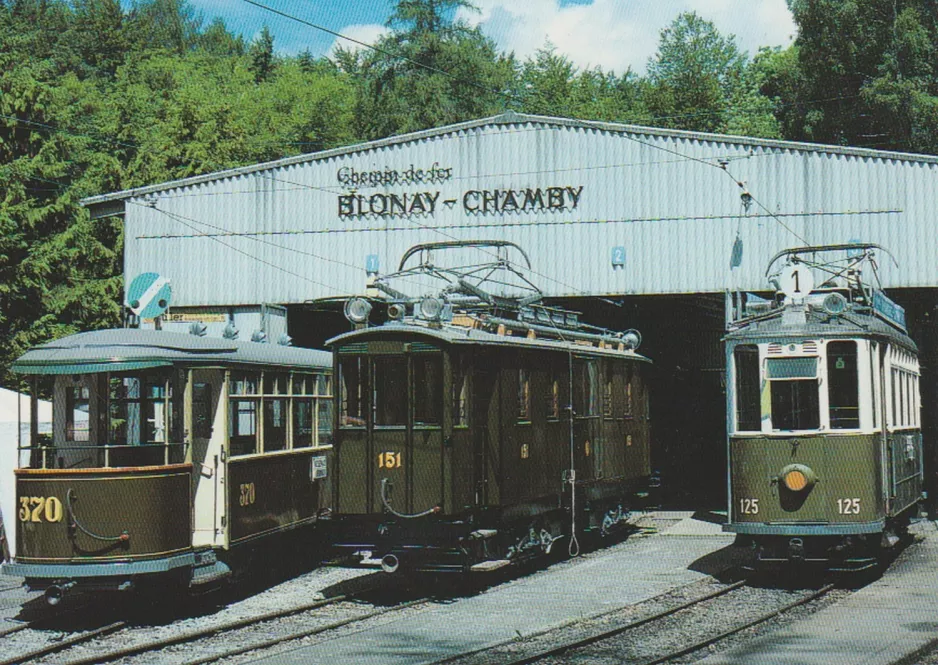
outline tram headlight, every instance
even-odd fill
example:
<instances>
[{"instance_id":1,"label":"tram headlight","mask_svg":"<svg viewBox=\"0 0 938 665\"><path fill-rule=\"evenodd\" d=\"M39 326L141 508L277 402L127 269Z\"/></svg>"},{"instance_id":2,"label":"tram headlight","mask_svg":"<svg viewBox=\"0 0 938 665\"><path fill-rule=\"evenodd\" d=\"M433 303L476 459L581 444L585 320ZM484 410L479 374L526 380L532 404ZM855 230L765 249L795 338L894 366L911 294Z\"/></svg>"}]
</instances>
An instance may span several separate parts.
<instances>
[{"instance_id":1,"label":"tram headlight","mask_svg":"<svg viewBox=\"0 0 938 665\"><path fill-rule=\"evenodd\" d=\"M365 323L368 319L372 308L371 303L363 298L357 297L348 300L345 305L344 312L347 319L351 322L357 324Z\"/></svg>"},{"instance_id":2,"label":"tram headlight","mask_svg":"<svg viewBox=\"0 0 938 665\"><path fill-rule=\"evenodd\" d=\"M789 491L796 492L801 492L810 490L817 481L816 475L811 468L800 464L793 464L782 469L779 477L782 483Z\"/></svg>"},{"instance_id":3,"label":"tram headlight","mask_svg":"<svg viewBox=\"0 0 938 665\"><path fill-rule=\"evenodd\" d=\"M430 321L438 321L442 317L443 307L443 301L437 298L428 296L419 301L418 308L420 318Z\"/></svg>"}]
</instances>

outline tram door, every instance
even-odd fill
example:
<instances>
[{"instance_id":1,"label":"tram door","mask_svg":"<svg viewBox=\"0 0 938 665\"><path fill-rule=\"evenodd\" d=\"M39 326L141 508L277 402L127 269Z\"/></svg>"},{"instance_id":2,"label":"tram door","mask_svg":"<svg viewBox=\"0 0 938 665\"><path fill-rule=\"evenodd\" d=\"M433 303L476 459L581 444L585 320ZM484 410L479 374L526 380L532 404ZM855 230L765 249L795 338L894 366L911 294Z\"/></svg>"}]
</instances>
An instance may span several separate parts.
<instances>
[{"instance_id":1,"label":"tram door","mask_svg":"<svg viewBox=\"0 0 938 665\"><path fill-rule=\"evenodd\" d=\"M598 361L594 359L574 358L572 383L573 391L574 426L574 441L577 476L577 481L589 481L601 477L601 457L603 446L602 417L599 408L599 370Z\"/></svg>"},{"instance_id":2,"label":"tram door","mask_svg":"<svg viewBox=\"0 0 938 665\"><path fill-rule=\"evenodd\" d=\"M190 375L186 393L187 397L185 420L186 436L193 466L192 477L192 492L194 499L194 525L193 546L220 544L223 540L221 519L224 514L225 499L224 486L225 465L222 457L226 432L226 420L223 396L224 380L223 370L214 369L193 369Z\"/></svg>"},{"instance_id":3,"label":"tram door","mask_svg":"<svg viewBox=\"0 0 938 665\"><path fill-rule=\"evenodd\" d=\"M376 355L372 357L373 403L370 433L373 469L372 510L379 513L388 506L396 511L409 514L420 513L442 505L443 497L442 475L443 355L439 348L418 342L403 344L403 353Z\"/></svg>"},{"instance_id":4,"label":"tram door","mask_svg":"<svg viewBox=\"0 0 938 665\"><path fill-rule=\"evenodd\" d=\"M342 356L340 360L340 387L342 399L337 437L340 492L336 510L342 513L381 513L387 508L407 514L419 513L443 505L442 468L443 356L440 349L429 344L390 342L370 342L367 356Z\"/></svg>"}]
</instances>

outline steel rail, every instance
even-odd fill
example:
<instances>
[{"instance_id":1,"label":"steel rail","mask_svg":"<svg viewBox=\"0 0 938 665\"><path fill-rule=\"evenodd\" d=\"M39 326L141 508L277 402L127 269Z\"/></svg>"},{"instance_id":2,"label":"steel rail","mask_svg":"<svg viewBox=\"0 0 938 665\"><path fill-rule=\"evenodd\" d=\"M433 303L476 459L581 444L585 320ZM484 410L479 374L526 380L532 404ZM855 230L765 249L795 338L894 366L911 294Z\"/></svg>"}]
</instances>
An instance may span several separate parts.
<instances>
[{"instance_id":1,"label":"steel rail","mask_svg":"<svg viewBox=\"0 0 938 665\"><path fill-rule=\"evenodd\" d=\"M64 665L94 665L98 663L108 662L200 639L204 637L233 630L334 604L341 602L352 600L359 594L344 594L335 597L281 610L277 610L258 616L241 619L155 641L140 644L71 661L67 661Z\"/></svg>"},{"instance_id":2,"label":"steel rail","mask_svg":"<svg viewBox=\"0 0 938 665\"><path fill-rule=\"evenodd\" d=\"M59 652L71 647L91 640L95 638L121 629L126 627L127 623L123 621L118 621L77 636L59 641L28 653L22 654L6 660L0 661L0 665L18 665L43 656Z\"/></svg>"},{"instance_id":3,"label":"steel rail","mask_svg":"<svg viewBox=\"0 0 938 665\"><path fill-rule=\"evenodd\" d=\"M507 661L502 665L528 665L552 656L557 656L567 651L595 643L661 619L708 600L724 595L740 588L746 584L746 580L741 580L732 584L681 604L603 632L597 633L581 639L563 644L516 660ZM588 619L593 620L625 608L619 608ZM446 660L453 660L455 657ZM439 661L443 663L447 661Z\"/></svg>"},{"instance_id":4,"label":"steel rail","mask_svg":"<svg viewBox=\"0 0 938 665\"><path fill-rule=\"evenodd\" d=\"M421 598L391 607L382 608L358 617L353 617L317 627L271 639L258 643L190 661L186 661L180 665L202 665L226 658L279 645L286 642L307 637L369 619L390 612L408 608L426 602L429 598Z\"/></svg>"},{"instance_id":5,"label":"steel rail","mask_svg":"<svg viewBox=\"0 0 938 665\"><path fill-rule=\"evenodd\" d=\"M802 598L745 623L689 646L654 659L643 662L639 665L658 665L693 652L747 629L760 624L796 607L812 601L826 594L835 587L835 584L829 584Z\"/></svg>"}]
</instances>

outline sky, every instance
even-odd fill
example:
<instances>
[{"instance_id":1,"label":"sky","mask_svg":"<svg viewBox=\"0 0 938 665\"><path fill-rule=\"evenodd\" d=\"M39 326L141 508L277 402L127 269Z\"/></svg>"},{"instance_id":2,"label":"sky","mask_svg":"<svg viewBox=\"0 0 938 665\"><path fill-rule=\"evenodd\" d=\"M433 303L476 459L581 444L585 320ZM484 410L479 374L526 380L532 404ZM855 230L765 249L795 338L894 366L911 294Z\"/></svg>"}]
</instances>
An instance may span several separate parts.
<instances>
[{"instance_id":1,"label":"sky","mask_svg":"<svg viewBox=\"0 0 938 665\"><path fill-rule=\"evenodd\" d=\"M639 74L644 73L648 59L654 55L661 31L682 11L693 11L713 22L723 35L736 35L737 45L752 56L762 46L788 46L796 35L796 27L784 0L473 0L479 12L460 11L459 17L480 28L503 51L514 52L521 61L549 42L581 68L597 66L622 74L629 68ZM191 5L209 21L220 15L232 31L242 33L249 42L267 24L273 34L277 51L286 54L296 54L308 48L314 56L328 55L337 43L348 47L354 45L325 32L251 5L241 0L190 0ZM374 43L386 28L385 23L393 10L394 0L256 0L277 10L366 43Z\"/></svg>"}]
</instances>

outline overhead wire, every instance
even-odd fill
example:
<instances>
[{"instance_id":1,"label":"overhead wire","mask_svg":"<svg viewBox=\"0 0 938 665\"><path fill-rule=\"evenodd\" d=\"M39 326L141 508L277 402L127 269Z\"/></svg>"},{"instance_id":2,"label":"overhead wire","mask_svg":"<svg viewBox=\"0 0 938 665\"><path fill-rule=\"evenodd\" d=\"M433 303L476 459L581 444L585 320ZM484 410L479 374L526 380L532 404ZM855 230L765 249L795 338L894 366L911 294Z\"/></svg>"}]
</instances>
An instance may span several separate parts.
<instances>
[{"instance_id":1,"label":"overhead wire","mask_svg":"<svg viewBox=\"0 0 938 665\"><path fill-rule=\"evenodd\" d=\"M306 256L356 270L360 270L360 266L356 266L347 262L332 258L319 255L313 252L269 241L251 234L242 234L223 227L178 213L165 210L145 203L133 202L138 206L154 210L182 224L196 233L196 237L203 237L218 240L222 237L236 237L245 238L278 249ZM303 277L295 273L269 263L251 254L238 249L222 241L222 244L249 257L298 277ZM221 233L211 234L203 232L182 220L214 229ZM312 283L338 293L340 289L309 278L303 278ZM404 280L415 284L414 280Z\"/></svg>"},{"instance_id":2,"label":"overhead wire","mask_svg":"<svg viewBox=\"0 0 938 665\"><path fill-rule=\"evenodd\" d=\"M332 286L298 273L289 270L283 267L265 260L230 244L225 242L218 237L213 235L205 235L185 220L196 221L181 215L157 208L152 207L144 203L130 201L131 203L144 208L152 209L185 226L195 232L197 235L206 237L236 252L245 256L251 260L268 266L286 274L293 276L336 293L340 293L342 291Z\"/></svg>"}]
</instances>

